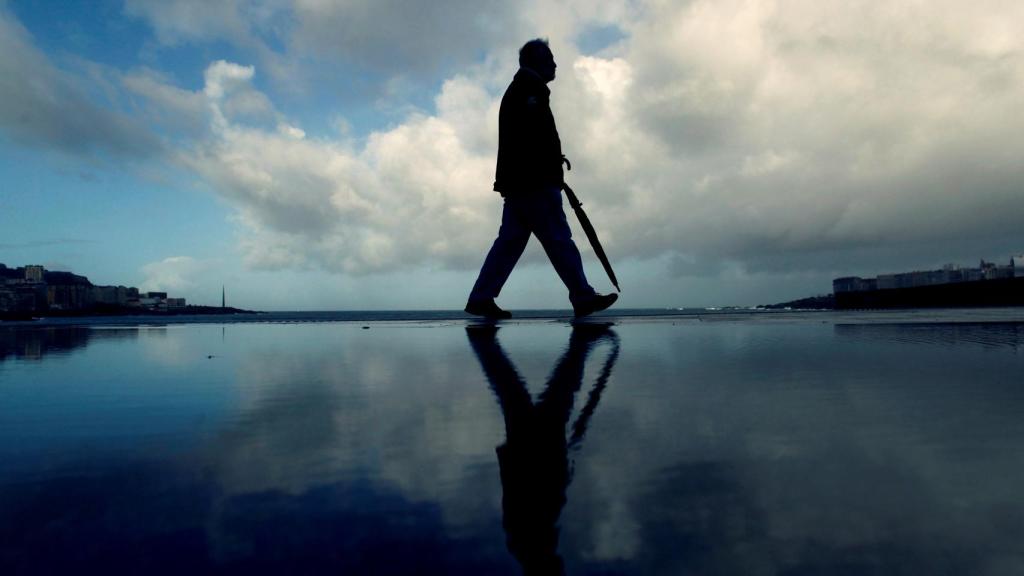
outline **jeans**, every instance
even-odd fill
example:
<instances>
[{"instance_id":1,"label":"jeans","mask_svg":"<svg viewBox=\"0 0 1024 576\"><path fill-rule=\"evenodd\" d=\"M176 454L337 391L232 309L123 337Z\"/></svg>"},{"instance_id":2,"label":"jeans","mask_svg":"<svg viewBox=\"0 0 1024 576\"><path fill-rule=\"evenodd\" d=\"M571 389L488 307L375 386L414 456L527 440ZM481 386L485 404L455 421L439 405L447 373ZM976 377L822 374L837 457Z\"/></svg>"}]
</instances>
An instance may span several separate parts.
<instances>
[{"instance_id":1,"label":"jeans","mask_svg":"<svg viewBox=\"0 0 1024 576\"><path fill-rule=\"evenodd\" d=\"M487 300L497 297L526 247L531 234L536 235L556 271L568 290L570 302L581 303L593 298L595 292L586 279L579 251L574 241L562 206L562 195L560 187L550 187L506 197L498 235L486 257L477 279L469 297L470 301Z\"/></svg>"}]
</instances>

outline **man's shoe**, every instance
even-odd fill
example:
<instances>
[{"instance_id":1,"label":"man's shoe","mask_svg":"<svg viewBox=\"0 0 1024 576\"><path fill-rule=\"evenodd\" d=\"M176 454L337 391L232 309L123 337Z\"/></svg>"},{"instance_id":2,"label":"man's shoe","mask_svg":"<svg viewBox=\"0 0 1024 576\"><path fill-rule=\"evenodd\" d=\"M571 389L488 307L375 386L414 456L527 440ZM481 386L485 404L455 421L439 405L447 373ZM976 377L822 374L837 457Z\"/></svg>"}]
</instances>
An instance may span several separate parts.
<instances>
[{"instance_id":1,"label":"man's shoe","mask_svg":"<svg viewBox=\"0 0 1024 576\"><path fill-rule=\"evenodd\" d=\"M488 300L469 301L464 310L466 313L491 319L510 319L513 315L509 312L504 310L497 306L493 299L486 299Z\"/></svg>"},{"instance_id":2,"label":"man's shoe","mask_svg":"<svg viewBox=\"0 0 1024 576\"><path fill-rule=\"evenodd\" d=\"M611 293L606 295L596 294L591 298L584 302L578 304L573 302L574 316L581 317L609 308L618 298L618 293Z\"/></svg>"}]
</instances>

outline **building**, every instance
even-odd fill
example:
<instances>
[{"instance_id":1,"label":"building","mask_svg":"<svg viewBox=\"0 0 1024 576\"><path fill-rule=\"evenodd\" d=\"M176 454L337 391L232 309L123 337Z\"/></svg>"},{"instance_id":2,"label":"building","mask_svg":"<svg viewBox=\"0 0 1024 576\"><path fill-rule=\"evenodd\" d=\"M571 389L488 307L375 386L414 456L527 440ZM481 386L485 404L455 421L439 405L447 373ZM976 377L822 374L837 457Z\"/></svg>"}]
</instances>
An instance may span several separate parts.
<instances>
[{"instance_id":1,"label":"building","mask_svg":"<svg viewBox=\"0 0 1024 576\"><path fill-rule=\"evenodd\" d=\"M79 284L46 284L46 299L48 307L55 310L84 310L92 307L95 302L93 298L92 286Z\"/></svg>"},{"instance_id":2,"label":"building","mask_svg":"<svg viewBox=\"0 0 1024 576\"><path fill-rule=\"evenodd\" d=\"M41 284L30 284L19 282L0 285L0 312L12 312L31 313L46 310L46 293L45 286Z\"/></svg>"},{"instance_id":3,"label":"building","mask_svg":"<svg viewBox=\"0 0 1024 576\"><path fill-rule=\"evenodd\" d=\"M76 275L70 272L58 271L46 271L43 275L43 281L46 287L47 299L47 306L54 310L83 310L92 308L94 304L93 291L93 286L85 276Z\"/></svg>"},{"instance_id":4,"label":"building","mask_svg":"<svg viewBox=\"0 0 1024 576\"><path fill-rule=\"evenodd\" d=\"M961 268L954 264L948 264L939 270L918 271L878 275L875 279L855 277L841 277L833 280L833 291L837 308L905 308L928 307L999 306L1024 306L1024 256L1015 256L1004 266L982 260L977 268Z\"/></svg>"},{"instance_id":5,"label":"building","mask_svg":"<svg viewBox=\"0 0 1024 576\"><path fill-rule=\"evenodd\" d=\"M94 303L99 304L117 306L123 306L127 305L129 297L129 288L122 286L93 286L93 293Z\"/></svg>"},{"instance_id":6,"label":"building","mask_svg":"<svg viewBox=\"0 0 1024 576\"><path fill-rule=\"evenodd\" d=\"M98 286L91 283L87 277L64 271L46 271L42 265L32 265L16 268L9 268L0 262L0 312L6 316L13 315L22 316L28 313L58 313L95 314L117 313L126 308L143 308L154 311L164 311L187 308L185 298L169 298L167 292L153 291L140 294L138 288L121 286Z\"/></svg>"},{"instance_id":7,"label":"building","mask_svg":"<svg viewBox=\"0 0 1024 576\"><path fill-rule=\"evenodd\" d=\"M45 271L43 266L39 265L27 265L25 268L24 277L26 281L34 283L40 283L44 281L44 277Z\"/></svg>"},{"instance_id":8,"label":"building","mask_svg":"<svg viewBox=\"0 0 1024 576\"><path fill-rule=\"evenodd\" d=\"M833 280L833 293L860 291L877 290L877 281L874 279L863 279L859 277L844 277Z\"/></svg>"}]
</instances>

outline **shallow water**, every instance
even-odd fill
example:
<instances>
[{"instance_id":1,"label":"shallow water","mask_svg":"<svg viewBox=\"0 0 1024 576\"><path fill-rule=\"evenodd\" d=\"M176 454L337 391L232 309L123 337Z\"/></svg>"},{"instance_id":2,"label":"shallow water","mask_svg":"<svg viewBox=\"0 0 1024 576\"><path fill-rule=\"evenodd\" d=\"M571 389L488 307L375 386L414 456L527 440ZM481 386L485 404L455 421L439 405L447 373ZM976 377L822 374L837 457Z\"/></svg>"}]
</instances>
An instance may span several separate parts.
<instances>
[{"instance_id":1,"label":"shallow water","mask_svg":"<svg viewBox=\"0 0 1024 576\"><path fill-rule=\"evenodd\" d=\"M109 571L119 573L523 573L747 574L1024 574L1024 323L884 321L812 315L772 320L621 319L610 327L538 320L490 327L458 321L0 328L0 574L29 574Z\"/></svg>"}]
</instances>

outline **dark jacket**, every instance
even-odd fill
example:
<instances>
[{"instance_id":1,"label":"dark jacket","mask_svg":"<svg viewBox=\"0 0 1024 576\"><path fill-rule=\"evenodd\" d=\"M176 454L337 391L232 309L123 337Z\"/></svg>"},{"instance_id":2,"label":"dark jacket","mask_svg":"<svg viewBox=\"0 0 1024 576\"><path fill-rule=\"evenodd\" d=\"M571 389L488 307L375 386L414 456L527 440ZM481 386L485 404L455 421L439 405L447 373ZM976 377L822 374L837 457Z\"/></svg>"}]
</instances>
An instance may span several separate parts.
<instances>
[{"instance_id":1,"label":"dark jacket","mask_svg":"<svg viewBox=\"0 0 1024 576\"><path fill-rule=\"evenodd\" d=\"M520 69L507 89L502 99L499 115L499 142L494 190L504 195L521 193L549 186L561 186L563 179L561 145L549 103L550 91L542 80L530 71Z\"/></svg>"}]
</instances>

